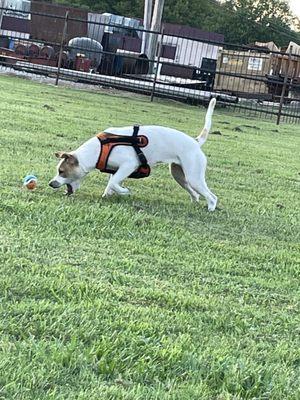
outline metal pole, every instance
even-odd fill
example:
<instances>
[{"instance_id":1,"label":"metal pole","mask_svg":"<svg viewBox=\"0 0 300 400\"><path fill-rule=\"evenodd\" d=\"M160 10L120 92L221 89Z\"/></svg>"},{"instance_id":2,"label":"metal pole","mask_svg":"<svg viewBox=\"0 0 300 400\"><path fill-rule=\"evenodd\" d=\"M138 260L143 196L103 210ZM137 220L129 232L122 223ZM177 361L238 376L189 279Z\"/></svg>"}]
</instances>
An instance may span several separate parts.
<instances>
[{"instance_id":1,"label":"metal pole","mask_svg":"<svg viewBox=\"0 0 300 400\"><path fill-rule=\"evenodd\" d=\"M60 73L62 58L64 44L67 32L67 28L69 15L69 11L66 11L64 23L64 26L61 41L59 55L57 72L55 85L59 85L58 84Z\"/></svg>"},{"instance_id":2,"label":"metal pole","mask_svg":"<svg viewBox=\"0 0 300 400\"><path fill-rule=\"evenodd\" d=\"M150 30L151 26L152 8L153 4L152 0L145 0L144 11L144 18L143 23L145 31L146 30ZM147 54L148 43L149 39L149 32L143 32L142 39L142 44L141 53L143 54Z\"/></svg>"},{"instance_id":3,"label":"metal pole","mask_svg":"<svg viewBox=\"0 0 300 400\"><path fill-rule=\"evenodd\" d=\"M4 10L2 9L0 11L0 28L1 30L3 16L4 12ZM0 0L0 7L3 8L5 8L5 0Z\"/></svg>"},{"instance_id":4,"label":"metal pole","mask_svg":"<svg viewBox=\"0 0 300 400\"><path fill-rule=\"evenodd\" d=\"M151 27L151 31L155 31L157 32L161 30L161 25L164 7L164 4L165 0L155 0L154 8L153 11ZM153 60L155 56L155 52L157 48L157 35L152 33L149 35L148 48L146 49L148 58L151 60Z\"/></svg>"},{"instance_id":5,"label":"metal pole","mask_svg":"<svg viewBox=\"0 0 300 400\"><path fill-rule=\"evenodd\" d=\"M275 124L279 125L280 123L280 122L282 111L284 101L285 93L287 87L289 70L290 67L291 57L293 47L291 45L290 47L288 57L287 65L283 83L281 95L280 99L280 103L277 116L277 123Z\"/></svg>"},{"instance_id":6,"label":"metal pole","mask_svg":"<svg viewBox=\"0 0 300 400\"><path fill-rule=\"evenodd\" d=\"M153 84L151 93L151 97L150 101L153 102L154 94L155 94L155 90L157 79L160 62L160 59L162 54L162 50L164 35L164 28L162 31L161 38L157 45L158 53L156 64L156 69Z\"/></svg>"}]
</instances>

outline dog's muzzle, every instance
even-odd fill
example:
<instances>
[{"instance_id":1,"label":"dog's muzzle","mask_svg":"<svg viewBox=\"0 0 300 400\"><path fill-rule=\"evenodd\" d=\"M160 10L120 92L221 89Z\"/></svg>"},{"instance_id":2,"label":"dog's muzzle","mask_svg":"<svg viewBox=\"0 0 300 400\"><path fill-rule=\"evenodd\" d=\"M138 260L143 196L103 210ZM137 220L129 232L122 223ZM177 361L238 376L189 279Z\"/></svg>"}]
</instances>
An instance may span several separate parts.
<instances>
[{"instance_id":1,"label":"dog's muzzle","mask_svg":"<svg viewBox=\"0 0 300 400\"><path fill-rule=\"evenodd\" d=\"M49 182L49 186L54 189L56 189L60 187L62 185L57 181L53 180Z\"/></svg>"}]
</instances>

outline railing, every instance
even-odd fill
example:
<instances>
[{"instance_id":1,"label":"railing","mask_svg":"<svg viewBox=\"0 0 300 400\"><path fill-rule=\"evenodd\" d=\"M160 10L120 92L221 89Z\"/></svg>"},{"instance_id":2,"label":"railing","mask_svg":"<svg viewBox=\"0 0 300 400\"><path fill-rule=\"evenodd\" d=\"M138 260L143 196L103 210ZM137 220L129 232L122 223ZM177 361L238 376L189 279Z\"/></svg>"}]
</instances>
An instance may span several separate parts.
<instances>
[{"instance_id":1,"label":"railing","mask_svg":"<svg viewBox=\"0 0 300 400\"><path fill-rule=\"evenodd\" d=\"M160 33L142 29L138 26L112 24L106 16L75 10L55 7L55 12L49 13L49 7L43 3L33 2L31 10L12 10L0 6L0 64L6 67L55 77L58 85L60 78L103 85L148 94L152 101L156 95L195 103L206 102L213 96L218 97L218 104L245 113L274 119L278 123L282 121L300 123L300 57L290 48L288 54L259 47L241 46L224 42L222 35L210 34L191 28L183 31L165 23Z\"/></svg>"}]
</instances>

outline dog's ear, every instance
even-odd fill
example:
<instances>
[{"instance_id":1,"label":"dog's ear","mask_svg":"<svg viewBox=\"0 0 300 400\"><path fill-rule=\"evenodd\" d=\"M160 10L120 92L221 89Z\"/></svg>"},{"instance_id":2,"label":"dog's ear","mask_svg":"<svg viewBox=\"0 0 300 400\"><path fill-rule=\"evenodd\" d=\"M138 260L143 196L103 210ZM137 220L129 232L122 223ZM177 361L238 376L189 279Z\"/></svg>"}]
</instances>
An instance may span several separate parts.
<instances>
[{"instance_id":1,"label":"dog's ear","mask_svg":"<svg viewBox=\"0 0 300 400\"><path fill-rule=\"evenodd\" d=\"M65 158L67 157L65 157L67 153L66 153L62 151L59 151L55 153L55 156L60 159Z\"/></svg>"},{"instance_id":2,"label":"dog's ear","mask_svg":"<svg viewBox=\"0 0 300 400\"><path fill-rule=\"evenodd\" d=\"M68 153L65 153L63 157L64 158L66 159L67 163L73 166L78 166L79 164L77 157L72 154Z\"/></svg>"},{"instance_id":3,"label":"dog's ear","mask_svg":"<svg viewBox=\"0 0 300 400\"><path fill-rule=\"evenodd\" d=\"M65 152L60 151L55 153L55 156L60 159L64 159L70 164L74 166L77 166L78 164L78 159L72 154Z\"/></svg>"}]
</instances>

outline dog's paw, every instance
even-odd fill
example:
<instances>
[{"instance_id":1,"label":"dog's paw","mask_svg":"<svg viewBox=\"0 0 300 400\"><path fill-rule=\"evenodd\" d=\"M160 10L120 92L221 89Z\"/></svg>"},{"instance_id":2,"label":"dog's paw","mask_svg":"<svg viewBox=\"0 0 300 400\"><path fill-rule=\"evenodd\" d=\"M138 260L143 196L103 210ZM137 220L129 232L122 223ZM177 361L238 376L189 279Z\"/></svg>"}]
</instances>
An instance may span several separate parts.
<instances>
[{"instance_id":1,"label":"dog's paw","mask_svg":"<svg viewBox=\"0 0 300 400\"><path fill-rule=\"evenodd\" d=\"M102 198L106 198L110 197L115 193L112 189L108 189L107 191L107 188L103 194L102 193Z\"/></svg>"},{"instance_id":2,"label":"dog's paw","mask_svg":"<svg viewBox=\"0 0 300 400\"><path fill-rule=\"evenodd\" d=\"M126 196L131 194L130 190L126 188L123 188L122 186L122 191L121 191L117 193L123 196Z\"/></svg>"},{"instance_id":3,"label":"dog's paw","mask_svg":"<svg viewBox=\"0 0 300 400\"><path fill-rule=\"evenodd\" d=\"M209 202L208 205L208 211L211 212L215 211L217 204L217 198L218 197L214 196L215 198L214 200Z\"/></svg>"}]
</instances>

